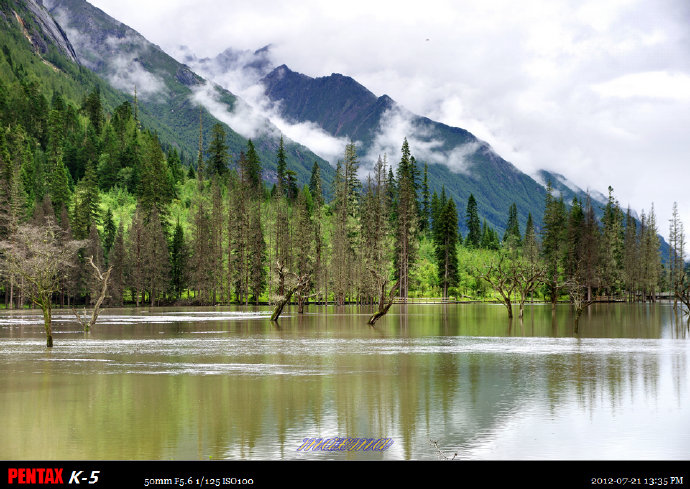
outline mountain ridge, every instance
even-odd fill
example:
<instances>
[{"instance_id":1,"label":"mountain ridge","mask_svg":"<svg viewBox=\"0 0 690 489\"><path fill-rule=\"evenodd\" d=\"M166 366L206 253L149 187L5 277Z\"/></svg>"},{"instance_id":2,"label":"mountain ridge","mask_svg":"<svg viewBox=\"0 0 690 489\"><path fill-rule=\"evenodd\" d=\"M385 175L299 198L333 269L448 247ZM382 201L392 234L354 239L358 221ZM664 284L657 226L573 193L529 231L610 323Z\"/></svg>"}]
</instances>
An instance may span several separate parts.
<instances>
[{"instance_id":1,"label":"mountain ridge","mask_svg":"<svg viewBox=\"0 0 690 489\"><path fill-rule=\"evenodd\" d=\"M241 102L235 94L205 80L186 65L178 61L133 29L83 0L47 0L46 6L71 39L77 54L84 65L116 88L131 94L136 87L141 112L159 123L152 122L152 128L160 133L162 140L186 153L188 161L194 161L198 149L199 121L202 117L203 141L210 141L211 127L219 121L225 128L231 161L238 161L240 153L246 150L247 139L251 138L261 159L265 180L275 181L275 160L281 132L265 120L262 131L249 137L241 134L224 120ZM321 167L324 181L330 183L334 173L325 160L304 146L286 138L285 148L288 164L296 173L299 184L308 183L313 162L317 161Z\"/></svg>"}]
</instances>

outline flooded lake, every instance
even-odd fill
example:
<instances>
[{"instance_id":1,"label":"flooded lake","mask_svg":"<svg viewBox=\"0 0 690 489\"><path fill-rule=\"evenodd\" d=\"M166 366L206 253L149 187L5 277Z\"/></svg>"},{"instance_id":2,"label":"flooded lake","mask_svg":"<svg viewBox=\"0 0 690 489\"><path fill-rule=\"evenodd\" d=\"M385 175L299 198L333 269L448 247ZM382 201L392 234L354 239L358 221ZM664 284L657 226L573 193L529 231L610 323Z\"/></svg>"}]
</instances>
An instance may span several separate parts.
<instances>
[{"instance_id":1,"label":"flooded lake","mask_svg":"<svg viewBox=\"0 0 690 489\"><path fill-rule=\"evenodd\" d=\"M182 310L173 308L105 310L91 333L84 334L67 310L55 310L54 348L47 349L39 311L0 312L0 459L114 459L118 460L277 459L434 460L457 453L456 459L521 460L687 460L690 448L690 332L686 318L675 314L670 305L596 305L586 311L575 334L570 307L562 305L553 317L549 306L527 306L524 322L508 320L503 305L397 305L372 328L366 325L370 309L310 307L304 316L287 307L278 325L269 321L270 309L233 307ZM386 451L297 451L305 438L391 438L394 442Z\"/></svg>"}]
</instances>

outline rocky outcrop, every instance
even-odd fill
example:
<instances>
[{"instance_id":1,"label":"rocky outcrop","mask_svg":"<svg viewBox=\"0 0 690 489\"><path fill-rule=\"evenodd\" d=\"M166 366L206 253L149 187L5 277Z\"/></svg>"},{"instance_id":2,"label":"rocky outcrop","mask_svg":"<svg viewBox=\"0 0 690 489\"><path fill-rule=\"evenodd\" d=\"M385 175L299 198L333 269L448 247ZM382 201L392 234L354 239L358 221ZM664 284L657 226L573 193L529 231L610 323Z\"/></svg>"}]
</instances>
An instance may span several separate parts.
<instances>
[{"instance_id":1,"label":"rocky outcrop","mask_svg":"<svg viewBox=\"0 0 690 489\"><path fill-rule=\"evenodd\" d=\"M27 34L37 52L41 54L46 54L51 44L55 46L67 57L76 63L79 63L77 55L65 32L45 8L40 0L25 0L25 4L34 21L33 24L38 28L26 27L27 23L24 23Z\"/></svg>"}]
</instances>

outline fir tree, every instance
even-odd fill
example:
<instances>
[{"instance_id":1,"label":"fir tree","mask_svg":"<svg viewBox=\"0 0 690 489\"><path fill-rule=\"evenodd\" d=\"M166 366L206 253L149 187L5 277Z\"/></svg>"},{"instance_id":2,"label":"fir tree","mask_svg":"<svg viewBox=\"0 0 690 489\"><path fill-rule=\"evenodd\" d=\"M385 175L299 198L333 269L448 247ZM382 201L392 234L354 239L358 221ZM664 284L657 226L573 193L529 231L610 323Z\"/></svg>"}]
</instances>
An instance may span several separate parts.
<instances>
[{"instance_id":1,"label":"fir tree","mask_svg":"<svg viewBox=\"0 0 690 489\"><path fill-rule=\"evenodd\" d=\"M104 222L104 231L103 242L104 254L108 258L113 245L117 231L114 223L112 211L108 208ZM110 259L106 258L106 263L108 263Z\"/></svg>"},{"instance_id":2,"label":"fir tree","mask_svg":"<svg viewBox=\"0 0 690 489\"><path fill-rule=\"evenodd\" d=\"M470 194L467 205L466 216L466 225L468 229L468 233L465 240L465 245L469 248L479 248L481 241L481 233L480 220L479 220L477 204L474 195Z\"/></svg>"},{"instance_id":3,"label":"fir tree","mask_svg":"<svg viewBox=\"0 0 690 489\"><path fill-rule=\"evenodd\" d=\"M425 232L431 229L430 222L431 210L429 190L428 179L428 166L426 162L424 165L424 173L422 187L422 193L420 225L420 231Z\"/></svg>"},{"instance_id":4,"label":"fir tree","mask_svg":"<svg viewBox=\"0 0 690 489\"><path fill-rule=\"evenodd\" d=\"M528 212L528 216L524 238L523 255L528 262L535 265L539 259L539 248L533 221L532 214Z\"/></svg>"},{"instance_id":5,"label":"fir tree","mask_svg":"<svg viewBox=\"0 0 690 489\"><path fill-rule=\"evenodd\" d=\"M148 221L145 226L144 233L143 271L145 287L149 291L150 305L155 306L160 294L164 292L169 282L169 275L170 269L168 243L156 208L153 207L149 216Z\"/></svg>"},{"instance_id":6,"label":"fir tree","mask_svg":"<svg viewBox=\"0 0 690 489\"><path fill-rule=\"evenodd\" d=\"M187 276L188 254L187 247L185 242L183 229L178 219L173 235L171 246L171 284L176 297L179 299L187 285Z\"/></svg>"},{"instance_id":7,"label":"fir tree","mask_svg":"<svg viewBox=\"0 0 690 489\"><path fill-rule=\"evenodd\" d=\"M282 134L281 136L278 149L276 158L277 178L277 191L280 193L286 193L287 183L287 166L285 153L284 148L284 144Z\"/></svg>"},{"instance_id":8,"label":"fir tree","mask_svg":"<svg viewBox=\"0 0 690 489\"><path fill-rule=\"evenodd\" d=\"M312 170L309 185L309 189L312 196L317 206L322 205L324 200L323 195L321 177L320 172L320 168L317 161L315 161Z\"/></svg>"},{"instance_id":9,"label":"fir tree","mask_svg":"<svg viewBox=\"0 0 690 489\"><path fill-rule=\"evenodd\" d=\"M547 191L545 207L542 230L542 242L541 253L546 265L547 285L551 297L552 307L555 310L556 303L561 289L563 285L562 278L562 267L563 247L565 232L566 210L562 199L555 199L552 193L553 189L549 181L547 185Z\"/></svg>"},{"instance_id":10,"label":"fir tree","mask_svg":"<svg viewBox=\"0 0 690 489\"><path fill-rule=\"evenodd\" d=\"M506 227L506 230L503 237L503 243L511 249L521 248L522 244L522 240L518 220L517 207L514 202L509 209L509 215Z\"/></svg>"},{"instance_id":11,"label":"fir tree","mask_svg":"<svg viewBox=\"0 0 690 489\"><path fill-rule=\"evenodd\" d=\"M407 297L409 290L409 271L415 259L416 252L415 248L416 242L415 237L418 227L417 218L418 214L415 184L415 172L414 165L411 159L410 151L407 139L404 139L401 151L402 155L398 168L397 232L397 242L396 261L397 276L400 281L400 297Z\"/></svg>"},{"instance_id":12,"label":"fir tree","mask_svg":"<svg viewBox=\"0 0 690 489\"><path fill-rule=\"evenodd\" d=\"M110 277L110 304L117 306L122 305L123 301L123 296L125 284L125 266L126 260L124 238L124 223L121 221L118 227L112 247L108 257L109 261L109 265L113 267Z\"/></svg>"},{"instance_id":13,"label":"fir tree","mask_svg":"<svg viewBox=\"0 0 690 489\"><path fill-rule=\"evenodd\" d=\"M225 141L226 135L222 125L220 123L216 123L212 129L211 141L208 148L209 158L208 170L210 178L214 175L225 176L228 170L228 162L229 158L228 153L228 147Z\"/></svg>"},{"instance_id":14,"label":"fir tree","mask_svg":"<svg viewBox=\"0 0 690 489\"><path fill-rule=\"evenodd\" d=\"M250 188L251 188L255 195L260 195L262 188L261 164L253 143L250 138L247 143L246 164L245 169Z\"/></svg>"},{"instance_id":15,"label":"fir tree","mask_svg":"<svg viewBox=\"0 0 690 489\"><path fill-rule=\"evenodd\" d=\"M74 234L77 239L85 239L89 234L91 224L100 222L100 197L95 169L93 163L89 162L84 176L80 181L75 192L74 199L73 221L74 223Z\"/></svg>"},{"instance_id":16,"label":"fir tree","mask_svg":"<svg viewBox=\"0 0 690 489\"><path fill-rule=\"evenodd\" d=\"M452 197L446 203L439 217L439 221L434 230L434 235L436 262L440 288L442 288L444 297L448 297L448 288L457 284L459 274L457 252L456 248L458 241L458 223L457 210Z\"/></svg>"}]
</instances>

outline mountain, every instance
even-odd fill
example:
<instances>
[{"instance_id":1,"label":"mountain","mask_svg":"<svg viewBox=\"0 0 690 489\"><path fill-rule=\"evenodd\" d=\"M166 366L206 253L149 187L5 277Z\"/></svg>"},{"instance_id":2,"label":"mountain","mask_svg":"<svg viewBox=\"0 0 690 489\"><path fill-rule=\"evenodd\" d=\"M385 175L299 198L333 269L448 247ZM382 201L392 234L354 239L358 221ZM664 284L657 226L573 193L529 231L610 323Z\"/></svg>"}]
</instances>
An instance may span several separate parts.
<instances>
[{"instance_id":1,"label":"mountain","mask_svg":"<svg viewBox=\"0 0 690 489\"><path fill-rule=\"evenodd\" d=\"M134 30L83 0L45 0L45 5L71 42L79 62L107 82L110 86L132 95L136 91L142 122L158 133L162 142L179 147L189 160L195 160L198 149L199 122L201 117L205 142L209 141L212 126L220 121L225 127L229 149L233 162L238 160L240 152L245 151L248 137L253 140L265 171L264 176L268 181L275 180L275 157L281 132L266 119L251 119L252 127L242 132L242 109L246 104L232 93L203 79L188 67L174 59ZM295 171L300 184L308 183L313 163L317 160L322 168L322 176L326 182L330 182L334 173L327 162L300 144L286 140L285 147L289 167Z\"/></svg>"},{"instance_id":2,"label":"mountain","mask_svg":"<svg viewBox=\"0 0 690 489\"><path fill-rule=\"evenodd\" d=\"M524 228L529 212L538 223L542 220L546 188L502 158L487 144L464 129L453 127L413 114L386 95L378 97L351 77L340 74L314 78L293 71L281 64L261 80L266 94L279 108L283 117L294 122L311 121L335 137L344 137L357 142L358 152L364 159L374 161L381 153L398 154L403 135L408 138L411 150L419 165L427 162L430 187L439 193L444 185L447 194L457 201L462 229L464 226L464 208L471 193L477 199L481 216L502 234L506 225L509 207L513 202L517 204L520 222ZM392 139L397 132L401 134L394 148Z\"/></svg>"}]
</instances>

